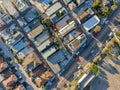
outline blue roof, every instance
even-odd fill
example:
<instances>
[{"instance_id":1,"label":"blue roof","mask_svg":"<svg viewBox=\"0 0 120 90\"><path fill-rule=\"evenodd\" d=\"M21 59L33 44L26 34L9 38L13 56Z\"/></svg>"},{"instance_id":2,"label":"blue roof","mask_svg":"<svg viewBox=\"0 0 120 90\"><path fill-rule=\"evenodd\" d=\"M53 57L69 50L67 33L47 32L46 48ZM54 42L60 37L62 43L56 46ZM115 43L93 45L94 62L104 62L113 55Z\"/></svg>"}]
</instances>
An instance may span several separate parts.
<instances>
[{"instance_id":1,"label":"blue roof","mask_svg":"<svg viewBox=\"0 0 120 90\"><path fill-rule=\"evenodd\" d=\"M52 55L48 57L48 62L49 60L52 64L56 64L62 60L66 58L65 57L62 52L62 50L61 52L60 50L56 52Z\"/></svg>"},{"instance_id":2,"label":"blue roof","mask_svg":"<svg viewBox=\"0 0 120 90\"><path fill-rule=\"evenodd\" d=\"M51 2L53 1L51 0L40 0L40 2L45 3L47 5Z\"/></svg>"},{"instance_id":3,"label":"blue roof","mask_svg":"<svg viewBox=\"0 0 120 90\"><path fill-rule=\"evenodd\" d=\"M86 28L90 29L95 26L95 25L99 23L99 20L97 16L94 16L92 17L83 24Z\"/></svg>"},{"instance_id":4,"label":"blue roof","mask_svg":"<svg viewBox=\"0 0 120 90\"><path fill-rule=\"evenodd\" d=\"M18 51L27 46L29 43L26 41L21 40L21 41L17 43L17 44L13 46L13 49Z\"/></svg>"}]
</instances>

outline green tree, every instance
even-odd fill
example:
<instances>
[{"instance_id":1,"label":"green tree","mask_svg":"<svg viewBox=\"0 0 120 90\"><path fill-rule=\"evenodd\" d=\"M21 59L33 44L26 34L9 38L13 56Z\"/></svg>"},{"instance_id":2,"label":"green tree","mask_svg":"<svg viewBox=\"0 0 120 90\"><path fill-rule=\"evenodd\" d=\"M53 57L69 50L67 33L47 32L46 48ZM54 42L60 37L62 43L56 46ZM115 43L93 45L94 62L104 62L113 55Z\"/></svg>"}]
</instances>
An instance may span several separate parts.
<instances>
[{"instance_id":1,"label":"green tree","mask_svg":"<svg viewBox=\"0 0 120 90\"><path fill-rule=\"evenodd\" d=\"M44 18L46 19L42 20L42 24L49 26L53 23L51 22L50 18Z\"/></svg>"},{"instance_id":2,"label":"green tree","mask_svg":"<svg viewBox=\"0 0 120 90\"><path fill-rule=\"evenodd\" d=\"M117 0L113 0L114 5L118 5L118 1Z\"/></svg>"},{"instance_id":3,"label":"green tree","mask_svg":"<svg viewBox=\"0 0 120 90\"><path fill-rule=\"evenodd\" d=\"M104 17L105 15L105 17L108 16L110 13L110 9L106 6L105 6L101 8L101 11Z\"/></svg>"},{"instance_id":4,"label":"green tree","mask_svg":"<svg viewBox=\"0 0 120 90\"><path fill-rule=\"evenodd\" d=\"M100 0L95 0L92 5L92 7L98 10L102 7L102 2L101 4Z\"/></svg>"},{"instance_id":5,"label":"green tree","mask_svg":"<svg viewBox=\"0 0 120 90\"><path fill-rule=\"evenodd\" d=\"M101 28L101 27L97 25L94 29L94 31L95 33L100 32Z\"/></svg>"},{"instance_id":6,"label":"green tree","mask_svg":"<svg viewBox=\"0 0 120 90\"><path fill-rule=\"evenodd\" d=\"M117 5L112 5L111 8L113 11L117 9Z\"/></svg>"}]
</instances>

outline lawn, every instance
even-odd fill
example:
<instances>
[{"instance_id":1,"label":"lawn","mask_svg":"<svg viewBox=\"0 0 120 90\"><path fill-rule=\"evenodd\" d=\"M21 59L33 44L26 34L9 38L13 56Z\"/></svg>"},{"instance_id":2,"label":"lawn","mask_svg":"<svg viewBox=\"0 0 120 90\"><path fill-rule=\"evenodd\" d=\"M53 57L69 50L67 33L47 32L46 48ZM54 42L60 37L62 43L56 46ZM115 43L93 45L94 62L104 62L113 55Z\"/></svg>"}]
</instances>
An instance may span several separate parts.
<instances>
[{"instance_id":1,"label":"lawn","mask_svg":"<svg viewBox=\"0 0 120 90\"><path fill-rule=\"evenodd\" d=\"M96 74L98 71L98 66L95 64L94 64L91 70L92 72Z\"/></svg>"}]
</instances>

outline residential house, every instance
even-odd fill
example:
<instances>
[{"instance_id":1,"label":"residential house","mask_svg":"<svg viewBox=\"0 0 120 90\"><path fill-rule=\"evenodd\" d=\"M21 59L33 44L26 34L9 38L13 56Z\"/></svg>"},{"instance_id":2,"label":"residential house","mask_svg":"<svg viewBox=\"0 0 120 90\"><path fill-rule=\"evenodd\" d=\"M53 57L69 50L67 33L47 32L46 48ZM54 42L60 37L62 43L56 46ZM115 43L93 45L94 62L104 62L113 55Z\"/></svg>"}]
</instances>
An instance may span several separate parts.
<instances>
[{"instance_id":1,"label":"residential house","mask_svg":"<svg viewBox=\"0 0 120 90\"><path fill-rule=\"evenodd\" d=\"M21 40L14 45L12 45L11 49L16 53L20 51L22 49L29 45L29 43L25 38Z\"/></svg>"},{"instance_id":2,"label":"residential house","mask_svg":"<svg viewBox=\"0 0 120 90\"><path fill-rule=\"evenodd\" d=\"M40 0L40 3L44 5L43 6L44 8L48 8L49 7L57 1L58 0Z\"/></svg>"},{"instance_id":3,"label":"residential house","mask_svg":"<svg viewBox=\"0 0 120 90\"><path fill-rule=\"evenodd\" d=\"M35 19L36 17L37 19L40 15L40 13L37 8L34 7L26 13L24 17L25 19L28 23Z\"/></svg>"},{"instance_id":4,"label":"residential house","mask_svg":"<svg viewBox=\"0 0 120 90\"><path fill-rule=\"evenodd\" d=\"M26 90L24 86L22 85L20 85L18 86L13 90Z\"/></svg>"},{"instance_id":5,"label":"residential house","mask_svg":"<svg viewBox=\"0 0 120 90\"><path fill-rule=\"evenodd\" d=\"M2 17L1 18L6 24L10 24L8 23L12 22L12 19L10 15L8 14L6 14Z\"/></svg>"},{"instance_id":6,"label":"residential house","mask_svg":"<svg viewBox=\"0 0 120 90\"><path fill-rule=\"evenodd\" d=\"M64 1L66 5L70 3L72 0L62 0Z\"/></svg>"},{"instance_id":7,"label":"residential house","mask_svg":"<svg viewBox=\"0 0 120 90\"><path fill-rule=\"evenodd\" d=\"M45 59L46 59L55 52L57 51L56 47L53 45L49 47L41 52L41 53Z\"/></svg>"},{"instance_id":8,"label":"residential house","mask_svg":"<svg viewBox=\"0 0 120 90\"><path fill-rule=\"evenodd\" d=\"M30 72L29 75L31 77L35 77L33 78L41 76L47 69L48 68L45 68L43 64L41 64L39 65Z\"/></svg>"},{"instance_id":9,"label":"residential house","mask_svg":"<svg viewBox=\"0 0 120 90\"><path fill-rule=\"evenodd\" d=\"M4 16L6 13L6 12L2 4L0 2L0 18Z\"/></svg>"},{"instance_id":10,"label":"residential house","mask_svg":"<svg viewBox=\"0 0 120 90\"><path fill-rule=\"evenodd\" d=\"M100 19L96 16L98 15L95 15L93 16L85 22L84 21L83 26L87 32L88 31L90 30L97 25L100 21Z\"/></svg>"},{"instance_id":11,"label":"residential house","mask_svg":"<svg viewBox=\"0 0 120 90\"><path fill-rule=\"evenodd\" d=\"M4 71L8 66L9 65L5 62L4 62L2 57L0 57L0 72Z\"/></svg>"},{"instance_id":12,"label":"residential house","mask_svg":"<svg viewBox=\"0 0 120 90\"><path fill-rule=\"evenodd\" d=\"M59 9L57 12L50 16L51 21L54 23L56 23L58 21L67 14L67 10L63 7L64 8Z\"/></svg>"},{"instance_id":13,"label":"residential house","mask_svg":"<svg viewBox=\"0 0 120 90\"><path fill-rule=\"evenodd\" d=\"M84 0L73 0L75 1L71 0L63 0L67 3L65 4L68 4L68 7L72 10L73 10L77 7L84 3L86 1Z\"/></svg>"},{"instance_id":14,"label":"residential house","mask_svg":"<svg viewBox=\"0 0 120 90\"><path fill-rule=\"evenodd\" d=\"M81 45L85 43L87 38L86 37L84 34L82 34L80 35L74 39L67 45L70 49L72 51L74 51L78 49Z\"/></svg>"},{"instance_id":15,"label":"residential house","mask_svg":"<svg viewBox=\"0 0 120 90\"><path fill-rule=\"evenodd\" d=\"M81 34L82 34L80 31L80 30L73 29L73 30L63 37L65 45L66 44L67 44L77 37Z\"/></svg>"},{"instance_id":16,"label":"residential house","mask_svg":"<svg viewBox=\"0 0 120 90\"><path fill-rule=\"evenodd\" d=\"M5 88L8 87L17 82L18 79L17 78L13 73L12 75L10 75L7 79L3 80L2 84L3 84Z\"/></svg>"},{"instance_id":17,"label":"residential house","mask_svg":"<svg viewBox=\"0 0 120 90\"><path fill-rule=\"evenodd\" d=\"M29 38L32 39L33 39L43 32L44 27L42 26L44 25L40 25L28 33Z\"/></svg>"},{"instance_id":18,"label":"residential house","mask_svg":"<svg viewBox=\"0 0 120 90\"><path fill-rule=\"evenodd\" d=\"M57 11L62 8L62 5L58 2L55 3L48 8L45 13L48 17L49 17Z\"/></svg>"},{"instance_id":19,"label":"residential house","mask_svg":"<svg viewBox=\"0 0 120 90\"><path fill-rule=\"evenodd\" d=\"M29 45L27 46L21 50L16 54L18 58L18 59L22 59L35 50Z\"/></svg>"},{"instance_id":20,"label":"residential house","mask_svg":"<svg viewBox=\"0 0 120 90\"><path fill-rule=\"evenodd\" d=\"M0 18L0 27L1 29L4 25L5 27L5 22Z\"/></svg>"},{"instance_id":21,"label":"residential house","mask_svg":"<svg viewBox=\"0 0 120 90\"><path fill-rule=\"evenodd\" d=\"M36 67L42 63L40 59L38 57L35 52L31 52L33 53L28 54L25 58L22 64L25 69L28 70L32 70Z\"/></svg>"},{"instance_id":22,"label":"residential house","mask_svg":"<svg viewBox=\"0 0 120 90\"><path fill-rule=\"evenodd\" d=\"M77 14L78 19L82 24L84 22L94 14L95 13L91 10L93 9L88 8L83 11Z\"/></svg>"},{"instance_id":23,"label":"residential house","mask_svg":"<svg viewBox=\"0 0 120 90\"><path fill-rule=\"evenodd\" d=\"M38 46L44 42L45 41L49 39L50 37L48 33L49 32L42 32L42 33L35 37L34 40L35 45Z\"/></svg>"},{"instance_id":24,"label":"residential house","mask_svg":"<svg viewBox=\"0 0 120 90\"><path fill-rule=\"evenodd\" d=\"M75 22L73 20L69 19L71 18L67 15L64 17L55 24L56 30L63 36L72 30L75 26Z\"/></svg>"},{"instance_id":25,"label":"residential house","mask_svg":"<svg viewBox=\"0 0 120 90\"><path fill-rule=\"evenodd\" d=\"M75 3L73 2L72 2L68 4L69 9L72 10L73 10L77 7Z\"/></svg>"},{"instance_id":26,"label":"residential house","mask_svg":"<svg viewBox=\"0 0 120 90\"><path fill-rule=\"evenodd\" d=\"M34 81L37 87L41 87L41 85L43 85L54 75L49 71L48 70L44 72L41 76L36 78L35 81Z\"/></svg>"},{"instance_id":27,"label":"residential house","mask_svg":"<svg viewBox=\"0 0 120 90\"><path fill-rule=\"evenodd\" d=\"M38 52L41 52L50 46L52 43L50 39L48 39L46 40L36 48L40 51Z\"/></svg>"},{"instance_id":28,"label":"residential house","mask_svg":"<svg viewBox=\"0 0 120 90\"><path fill-rule=\"evenodd\" d=\"M23 12L29 8L29 7L25 1L21 0L11 0L15 6L17 10L20 10L18 11Z\"/></svg>"},{"instance_id":29,"label":"residential house","mask_svg":"<svg viewBox=\"0 0 120 90\"><path fill-rule=\"evenodd\" d=\"M18 11L15 9L11 1L9 0L2 0L2 3L4 7L9 13L9 14L13 16L18 17L19 15Z\"/></svg>"}]
</instances>

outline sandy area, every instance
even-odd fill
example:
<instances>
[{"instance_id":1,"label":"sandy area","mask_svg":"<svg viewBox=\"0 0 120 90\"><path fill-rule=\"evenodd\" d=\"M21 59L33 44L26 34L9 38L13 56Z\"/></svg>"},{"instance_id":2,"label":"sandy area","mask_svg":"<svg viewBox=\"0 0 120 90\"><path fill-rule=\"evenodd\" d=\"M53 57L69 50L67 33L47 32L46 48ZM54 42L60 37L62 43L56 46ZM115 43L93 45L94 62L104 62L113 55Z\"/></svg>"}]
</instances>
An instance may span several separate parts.
<instances>
[{"instance_id":1,"label":"sandy area","mask_svg":"<svg viewBox=\"0 0 120 90\"><path fill-rule=\"evenodd\" d=\"M105 58L103 63L103 60L100 64L100 67L98 68L100 68L98 76L92 81L90 90L120 90L120 60L114 59L115 60L108 59L110 58Z\"/></svg>"}]
</instances>

